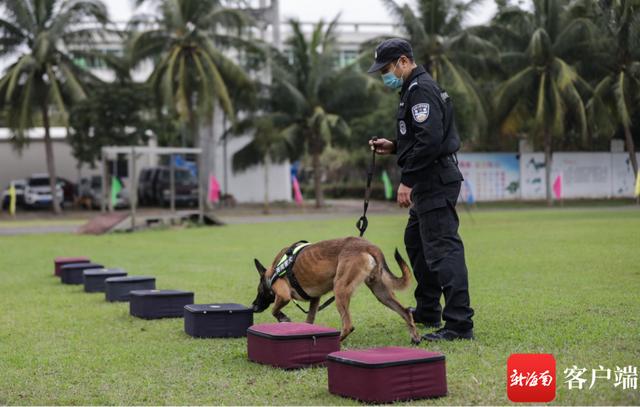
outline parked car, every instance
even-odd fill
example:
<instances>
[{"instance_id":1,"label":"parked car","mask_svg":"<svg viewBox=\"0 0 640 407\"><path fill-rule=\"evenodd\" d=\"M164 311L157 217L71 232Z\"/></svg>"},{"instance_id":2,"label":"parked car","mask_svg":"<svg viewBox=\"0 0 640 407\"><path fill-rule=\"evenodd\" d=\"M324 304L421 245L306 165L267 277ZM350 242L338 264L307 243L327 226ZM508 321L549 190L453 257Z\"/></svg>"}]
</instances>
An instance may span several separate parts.
<instances>
[{"instance_id":1,"label":"parked car","mask_svg":"<svg viewBox=\"0 0 640 407\"><path fill-rule=\"evenodd\" d=\"M137 189L138 203L141 205L153 205L155 200L154 193L154 183L156 176L156 174L160 169L156 167L149 167L141 170L139 176Z\"/></svg>"},{"instance_id":2,"label":"parked car","mask_svg":"<svg viewBox=\"0 0 640 407\"><path fill-rule=\"evenodd\" d=\"M189 170L182 168L175 168L175 202L177 206L197 206L198 202L198 180ZM160 203L164 206L169 206L171 201L170 190L170 169L168 168L161 168L156 175L155 191L156 201Z\"/></svg>"},{"instance_id":3,"label":"parked car","mask_svg":"<svg viewBox=\"0 0 640 407\"><path fill-rule=\"evenodd\" d=\"M82 178L78 187L79 203L87 209L100 209L102 201L102 177L99 175L95 175L88 178ZM130 202L128 189L124 188L118 193L114 207L117 209L125 208L129 207ZM108 202L106 206L108 207Z\"/></svg>"},{"instance_id":4,"label":"parked car","mask_svg":"<svg viewBox=\"0 0 640 407\"><path fill-rule=\"evenodd\" d=\"M171 202L170 181L170 167L153 167L142 170L140 176L139 181L138 196L141 203L147 205L155 204L158 205L169 206ZM198 180L188 169L182 168L175 168L175 201L177 206L197 206L198 200Z\"/></svg>"},{"instance_id":5,"label":"parked car","mask_svg":"<svg viewBox=\"0 0 640 407\"><path fill-rule=\"evenodd\" d=\"M52 193L48 174L35 174L27 179L24 191L24 204L27 208L50 207L52 204ZM56 185L56 194L61 205L64 205L64 197L63 184L59 181Z\"/></svg>"},{"instance_id":6,"label":"parked car","mask_svg":"<svg viewBox=\"0 0 640 407\"><path fill-rule=\"evenodd\" d=\"M26 186L26 180L22 179L20 180L15 180L11 181L14 185L16 192L16 207L24 207L24 190ZM10 183L5 189L2 194L2 209L7 210L10 204L10 198L9 193Z\"/></svg>"}]
</instances>

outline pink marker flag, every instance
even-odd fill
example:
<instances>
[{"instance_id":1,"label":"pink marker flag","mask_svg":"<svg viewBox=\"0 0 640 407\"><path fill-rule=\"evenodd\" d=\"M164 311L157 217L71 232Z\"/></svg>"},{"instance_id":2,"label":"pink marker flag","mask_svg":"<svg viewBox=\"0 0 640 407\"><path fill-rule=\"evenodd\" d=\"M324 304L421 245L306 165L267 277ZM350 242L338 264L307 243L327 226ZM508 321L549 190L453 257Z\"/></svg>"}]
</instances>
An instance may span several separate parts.
<instances>
[{"instance_id":1,"label":"pink marker flag","mask_svg":"<svg viewBox=\"0 0 640 407\"><path fill-rule=\"evenodd\" d=\"M562 175L558 175L555 180L553 186L553 191L556 198L557 199L561 199L562 197Z\"/></svg>"},{"instance_id":2,"label":"pink marker flag","mask_svg":"<svg viewBox=\"0 0 640 407\"><path fill-rule=\"evenodd\" d=\"M296 176L292 176L292 184L294 196L294 199L297 204L300 205L303 203L303 200L299 183Z\"/></svg>"},{"instance_id":3,"label":"pink marker flag","mask_svg":"<svg viewBox=\"0 0 640 407\"><path fill-rule=\"evenodd\" d=\"M215 176L214 175L210 175L209 180L209 189L208 198L209 202L213 203L217 203L220 199L220 186Z\"/></svg>"}]
</instances>

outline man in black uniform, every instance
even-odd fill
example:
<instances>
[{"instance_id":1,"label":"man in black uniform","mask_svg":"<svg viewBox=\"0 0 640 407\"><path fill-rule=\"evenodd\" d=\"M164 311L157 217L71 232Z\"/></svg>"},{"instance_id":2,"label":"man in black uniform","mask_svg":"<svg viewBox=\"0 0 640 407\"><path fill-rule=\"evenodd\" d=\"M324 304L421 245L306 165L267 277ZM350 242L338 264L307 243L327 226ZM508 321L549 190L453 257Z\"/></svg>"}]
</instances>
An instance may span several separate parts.
<instances>
[{"instance_id":1,"label":"man in black uniform","mask_svg":"<svg viewBox=\"0 0 640 407\"><path fill-rule=\"evenodd\" d=\"M396 140L378 139L368 144L380 154L397 154L397 162L401 170L401 181L397 193L399 206L411 209L405 233L405 244L418 285L415 291L417 305L413 311L414 321L423 323L428 327L440 327L441 317L445 322L445 327L434 332L424 335L423 339L434 341L473 338L473 310L470 306L467 271L463 244L458 232L459 220L455 207L463 178L458 168L455 154L461 146L454 122L452 101L425 69L415 64L411 47L407 41L397 38L384 41L376 49L374 62L368 73L381 72L383 81L390 88L400 90L400 101L396 117ZM440 294L445 298L444 310L440 305Z\"/></svg>"}]
</instances>

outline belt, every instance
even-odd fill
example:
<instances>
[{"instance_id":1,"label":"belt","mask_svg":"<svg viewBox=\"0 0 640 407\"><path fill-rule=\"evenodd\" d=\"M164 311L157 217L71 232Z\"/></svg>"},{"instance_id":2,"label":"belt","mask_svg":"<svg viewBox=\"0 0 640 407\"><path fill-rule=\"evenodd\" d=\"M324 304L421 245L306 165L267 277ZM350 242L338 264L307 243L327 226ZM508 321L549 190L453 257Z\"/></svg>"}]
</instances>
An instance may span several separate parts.
<instances>
[{"instance_id":1,"label":"belt","mask_svg":"<svg viewBox=\"0 0 640 407\"><path fill-rule=\"evenodd\" d=\"M439 164L445 168L449 166L449 164L458 164L457 155L456 153L451 153L453 154L449 154L438 157L434 162L435 164Z\"/></svg>"}]
</instances>

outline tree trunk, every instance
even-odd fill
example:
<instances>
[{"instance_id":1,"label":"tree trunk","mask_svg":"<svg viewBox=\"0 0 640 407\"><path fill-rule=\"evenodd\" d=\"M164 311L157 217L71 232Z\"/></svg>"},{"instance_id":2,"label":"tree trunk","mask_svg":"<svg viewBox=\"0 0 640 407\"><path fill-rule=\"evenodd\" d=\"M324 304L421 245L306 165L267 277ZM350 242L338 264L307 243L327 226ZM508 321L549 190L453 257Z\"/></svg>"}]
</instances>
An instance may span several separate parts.
<instances>
[{"instance_id":1,"label":"tree trunk","mask_svg":"<svg viewBox=\"0 0 640 407\"><path fill-rule=\"evenodd\" d=\"M197 168L197 177L199 189L198 203L199 213L199 224L203 224L203 212L207 206L207 199L208 193L203 193L204 191L208 192L208 166L209 162L208 151L208 141L206 147L204 141L201 137L200 124L199 118L194 111L193 105L195 104L194 100L195 96L192 95L187 98L188 120L187 124L190 134L192 145L196 148L201 148L202 150L199 156ZM211 124L211 129L213 126L213 121Z\"/></svg>"},{"instance_id":2,"label":"tree trunk","mask_svg":"<svg viewBox=\"0 0 640 407\"><path fill-rule=\"evenodd\" d=\"M264 201L263 214L270 214L269 199L269 179L270 159L269 154L267 153L264 160L264 183L265 187L264 194Z\"/></svg>"},{"instance_id":3,"label":"tree trunk","mask_svg":"<svg viewBox=\"0 0 640 407\"><path fill-rule=\"evenodd\" d=\"M45 150L47 169L49 175L52 200L52 209L55 214L61 214L60 203L57 194L57 175L55 170L54 155L52 141L50 135L50 127L48 111L48 104L46 100L43 100L41 107L42 113L44 132Z\"/></svg>"},{"instance_id":4,"label":"tree trunk","mask_svg":"<svg viewBox=\"0 0 640 407\"><path fill-rule=\"evenodd\" d=\"M191 143L194 148L201 148L203 152L198 156L197 165L197 179L199 191L203 192L205 193L199 193L198 200L198 210L206 208L206 204L207 200L205 196L209 196L206 192L208 171L207 166L207 159L204 145L205 143L202 139L198 122L189 105L189 114L188 121L186 124L191 139Z\"/></svg>"},{"instance_id":5,"label":"tree trunk","mask_svg":"<svg viewBox=\"0 0 640 407\"><path fill-rule=\"evenodd\" d=\"M321 174L320 153L317 151L313 151L312 156L312 163L314 175L314 187L316 202L316 208L320 208L324 206L324 200L322 187L321 182Z\"/></svg>"},{"instance_id":6,"label":"tree trunk","mask_svg":"<svg viewBox=\"0 0 640 407\"><path fill-rule=\"evenodd\" d=\"M549 133L545 131L545 148L544 146L545 154L545 168L546 190L546 194L547 204L550 208L553 204L552 193L551 177L552 157L551 138Z\"/></svg>"},{"instance_id":7,"label":"tree trunk","mask_svg":"<svg viewBox=\"0 0 640 407\"><path fill-rule=\"evenodd\" d=\"M632 166L634 175L634 180L636 179L638 172L638 165L636 157L634 142L629 127L625 125L624 127L626 146L629 154L630 162Z\"/></svg>"},{"instance_id":8,"label":"tree trunk","mask_svg":"<svg viewBox=\"0 0 640 407\"><path fill-rule=\"evenodd\" d=\"M222 196L228 196L228 138L226 135L223 139L223 161L222 165L223 169L223 191ZM223 112L223 134L227 129L226 122L227 124L227 116ZM212 134L212 141L216 141ZM212 124L212 130L213 128L213 122ZM224 199L222 202L225 203Z\"/></svg>"}]
</instances>

